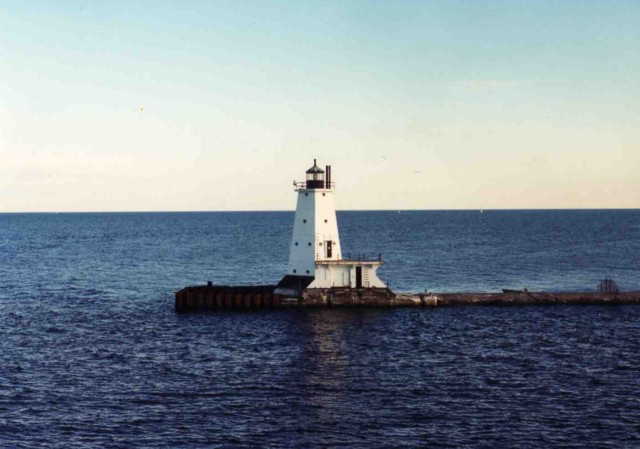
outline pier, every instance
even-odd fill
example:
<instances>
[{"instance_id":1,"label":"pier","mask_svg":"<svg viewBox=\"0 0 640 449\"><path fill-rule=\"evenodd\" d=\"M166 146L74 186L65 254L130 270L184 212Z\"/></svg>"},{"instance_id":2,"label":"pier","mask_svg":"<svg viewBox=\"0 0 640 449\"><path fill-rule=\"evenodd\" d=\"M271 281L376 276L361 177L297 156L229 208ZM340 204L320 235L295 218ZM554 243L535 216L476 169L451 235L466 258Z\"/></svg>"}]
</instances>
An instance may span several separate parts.
<instances>
[{"instance_id":1,"label":"pier","mask_svg":"<svg viewBox=\"0 0 640 449\"><path fill-rule=\"evenodd\" d=\"M203 286L196 286L183 288L175 294L175 308L177 312L187 312L229 310L244 311L297 307L304 308L359 307L393 308L398 307L425 307L429 308L463 306L521 306L544 305L609 305L640 304L640 292L582 292L562 293L517 291L513 292L479 293L395 293L386 288L365 288L361 289L345 288L305 289L299 298L287 298L274 293L276 285L240 286L216 286L208 284Z\"/></svg>"}]
</instances>

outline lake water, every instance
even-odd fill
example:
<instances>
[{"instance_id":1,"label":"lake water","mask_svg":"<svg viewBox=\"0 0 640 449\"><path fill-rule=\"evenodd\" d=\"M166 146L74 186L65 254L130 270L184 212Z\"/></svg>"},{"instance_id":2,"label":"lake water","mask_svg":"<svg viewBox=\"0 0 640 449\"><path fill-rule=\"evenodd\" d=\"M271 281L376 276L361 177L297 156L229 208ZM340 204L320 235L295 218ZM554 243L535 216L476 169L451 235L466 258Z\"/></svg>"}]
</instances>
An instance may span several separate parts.
<instances>
[{"instance_id":1,"label":"lake water","mask_svg":"<svg viewBox=\"0 0 640 449\"><path fill-rule=\"evenodd\" d=\"M186 447L375 447L494 448L499 447L640 448L640 306L558 306L372 310L291 310L239 313L175 314L172 294L185 285L275 283L285 273L293 212L241 212L235 213L45 214L0 214L0 448ZM593 291L604 276L614 278L623 290L640 290L640 210L582 211L424 211L338 212L343 253L382 254L385 263L378 273L396 291L496 291L507 288L553 291Z\"/></svg>"}]
</instances>

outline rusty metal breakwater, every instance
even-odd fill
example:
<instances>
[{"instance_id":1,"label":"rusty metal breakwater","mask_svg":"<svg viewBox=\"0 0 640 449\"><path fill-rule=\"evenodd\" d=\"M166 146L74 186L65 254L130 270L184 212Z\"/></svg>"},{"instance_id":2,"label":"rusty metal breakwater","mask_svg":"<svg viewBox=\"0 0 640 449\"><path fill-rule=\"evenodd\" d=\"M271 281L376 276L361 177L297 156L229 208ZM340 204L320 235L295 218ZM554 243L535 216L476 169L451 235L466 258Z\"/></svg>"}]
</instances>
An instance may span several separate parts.
<instances>
[{"instance_id":1,"label":"rusty metal breakwater","mask_svg":"<svg viewBox=\"0 0 640 449\"><path fill-rule=\"evenodd\" d=\"M248 310L280 307L281 303L281 297L273 293L276 285L244 286L214 286L210 284L204 286L186 287L175 293L175 308L177 312L227 310Z\"/></svg>"}]
</instances>

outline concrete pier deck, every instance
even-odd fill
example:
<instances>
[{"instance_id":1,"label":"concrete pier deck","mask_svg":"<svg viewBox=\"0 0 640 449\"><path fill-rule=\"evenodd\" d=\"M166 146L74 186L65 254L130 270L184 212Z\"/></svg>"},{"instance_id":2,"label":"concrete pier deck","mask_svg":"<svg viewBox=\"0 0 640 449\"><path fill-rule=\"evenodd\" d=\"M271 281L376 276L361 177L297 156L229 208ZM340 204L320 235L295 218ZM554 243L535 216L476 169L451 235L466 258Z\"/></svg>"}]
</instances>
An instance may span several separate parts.
<instances>
[{"instance_id":1,"label":"concrete pier deck","mask_svg":"<svg viewBox=\"0 0 640 449\"><path fill-rule=\"evenodd\" d=\"M556 293L542 292L509 292L507 293L437 293L420 296L423 305L432 307L482 305L514 306L523 305L603 305L626 304L640 304L640 292L625 292L611 293L589 292Z\"/></svg>"},{"instance_id":2,"label":"concrete pier deck","mask_svg":"<svg viewBox=\"0 0 640 449\"><path fill-rule=\"evenodd\" d=\"M287 307L440 307L463 306L512 306L535 305L601 305L640 304L640 292L625 292L611 293L589 292L560 293L519 291L515 292L475 293L395 293L385 288L368 288L358 289L344 288L310 289L304 290L300 299L284 298L274 293L275 285L243 286L216 286L208 285L183 288L175 294L175 308L177 312L228 310L254 310Z\"/></svg>"}]
</instances>

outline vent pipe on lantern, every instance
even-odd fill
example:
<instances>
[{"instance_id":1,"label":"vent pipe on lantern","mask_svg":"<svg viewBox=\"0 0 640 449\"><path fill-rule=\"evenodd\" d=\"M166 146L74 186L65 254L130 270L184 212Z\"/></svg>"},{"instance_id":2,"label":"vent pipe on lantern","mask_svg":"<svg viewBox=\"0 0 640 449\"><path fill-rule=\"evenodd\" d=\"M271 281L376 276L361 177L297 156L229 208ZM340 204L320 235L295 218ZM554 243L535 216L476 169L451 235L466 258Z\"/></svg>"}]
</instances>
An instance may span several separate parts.
<instances>
[{"instance_id":1,"label":"vent pipe on lantern","mask_svg":"<svg viewBox=\"0 0 640 449\"><path fill-rule=\"evenodd\" d=\"M331 166L327 165L326 167L325 180L326 184L326 188L329 189L331 188Z\"/></svg>"}]
</instances>

